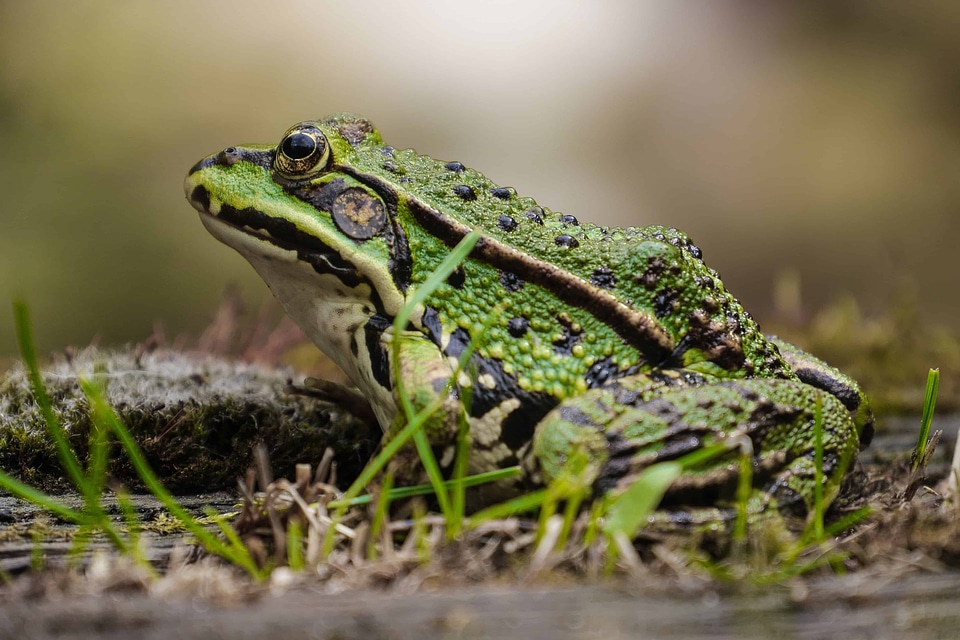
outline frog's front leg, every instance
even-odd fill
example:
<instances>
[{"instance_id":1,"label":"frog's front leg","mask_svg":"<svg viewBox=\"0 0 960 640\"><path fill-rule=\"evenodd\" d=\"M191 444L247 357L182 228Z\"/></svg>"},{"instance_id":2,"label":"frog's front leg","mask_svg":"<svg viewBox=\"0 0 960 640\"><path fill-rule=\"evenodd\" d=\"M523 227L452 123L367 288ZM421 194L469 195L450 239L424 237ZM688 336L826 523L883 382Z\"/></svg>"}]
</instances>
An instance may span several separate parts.
<instances>
[{"instance_id":1,"label":"frog's front leg","mask_svg":"<svg viewBox=\"0 0 960 640\"><path fill-rule=\"evenodd\" d=\"M452 452L458 428L458 414L463 411L458 384L448 385L454 372L449 360L426 335L413 331L405 331L398 337L399 347L397 351L399 381L395 379L394 370L391 370L392 393L396 411L385 436L385 442L393 437L408 424L409 420L424 411L430 411L424 423L423 429L440 460L441 466L446 467L450 462L443 459L448 451ZM419 465L417 453L412 446L408 446L401 453L395 467L406 480L421 480L412 469ZM383 348L393 355L392 338L388 331L383 338Z\"/></svg>"},{"instance_id":2,"label":"frog's front leg","mask_svg":"<svg viewBox=\"0 0 960 640\"><path fill-rule=\"evenodd\" d=\"M658 462L675 459L714 443L727 442L732 445L726 453L685 471L665 495L663 507L691 509L734 501L740 470L738 444L748 438L753 450L753 484L764 504L773 500L781 510L805 513L812 507L814 498L817 402L820 403L823 451L824 499L829 502L858 450L859 432L848 411L833 395L797 381L769 379L661 383L651 389L644 387L651 376L628 377L561 404L542 420L535 436L534 451L547 480L561 473L567 460L585 452L595 493L619 492L630 486L644 469Z\"/></svg>"}]
</instances>

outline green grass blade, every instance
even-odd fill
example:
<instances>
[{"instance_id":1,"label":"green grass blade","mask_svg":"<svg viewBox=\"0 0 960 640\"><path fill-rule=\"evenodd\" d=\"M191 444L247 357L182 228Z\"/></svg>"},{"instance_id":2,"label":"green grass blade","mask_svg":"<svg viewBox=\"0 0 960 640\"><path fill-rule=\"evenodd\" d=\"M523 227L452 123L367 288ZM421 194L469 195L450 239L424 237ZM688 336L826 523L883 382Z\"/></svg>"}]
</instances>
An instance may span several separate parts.
<instances>
[{"instance_id":1,"label":"green grass blade","mask_svg":"<svg viewBox=\"0 0 960 640\"><path fill-rule=\"evenodd\" d=\"M458 535L464 519L466 500L466 486L464 481L467 475L469 462L471 441L469 433L469 422L465 414L458 414L458 426L457 443L451 480L449 484L451 499L453 520L448 525L447 533L450 538L454 538ZM471 397L464 401L468 404L472 399L472 390L465 390Z\"/></svg>"},{"instance_id":2,"label":"green grass blade","mask_svg":"<svg viewBox=\"0 0 960 640\"><path fill-rule=\"evenodd\" d=\"M165 488L147 463L141 450L114 411L104 399L98 387L81 378L80 384L93 410L97 413L98 417L117 437L143 483L147 488L176 519L210 552L225 558L243 568L252 576L260 579L261 575L254 561L245 548L243 553L226 545L194 519Z\"/></svg>"},{"instance_id":3,"label":"green grass blade","mask_svg":"<svg viewBox=\"0 0 960 640\"><path fill-rule=\"evenodd\" d=\"M733 539L738 544L743 542L746 538L748 518L748 507L753 488L753 448L752 441L746 436L742 436L744 440L741 445L739 474L737 486L737 512L734 526Z\"/></svg>"},{"instance_id":4,"label":"green grass blade","mask_svg":"<svg viewBox=\"0 0 960 640\"><path fill-rule=\"evenodd\" d=\"M28 307L24 301L17 299L14 303L15 324L19 348L31 385L35 400L40 410L48 433L55 443L59 458L70 480L85 497L90 491L76 455L66 438L64 430L54 414L49 396L42 381L33 339Z\"/></svg>"},{"instance_id":5,"label":"green grass blade","mask_svg":"<svg viewBox=\"0 0 960 640\"><path fill-rule=\"evenodd\" d=\"M913 457L912 468L915 472L921 463L928 439L934 414L939 385L940 373L939 368L931 368L928 372L925 391L925 395L921 422L921 426Z\"/></svg>"},{"instance_id":6,"label":"green grass blade","mask_svg":"<svg viewBox=\"0 0 960 640\"><path fill-rule=\"evenodd\" d=\"M547 498L548 489L540 489L492 506L472 514L467 520L467 526L472 529L485 521L510 517L520 513L526 513L538 509Z\"/></svg>"},{"instance_id":7,"label":"green grass blade","mask_svg":"<svg viewBox=\"0 0 960 640\"><path fill-rule=\"evenodd\" d=\"M506 468L465 477L462 482L464 489L484 484L508 479L518 475L522 472L518 465ZM431 495L435 492L431 484L422 484L398 488L394 488L390 491L389 498L393 501L423 495ZM348 501L341 499L335 500L328 503L328 509L339 509L344 507L357 506L371 503L372 497L368 494L355 497ZM454 480L443 483L448 489L454 487Z\"/></svg>"},{"instance_id":8,"label":"green grass blade","mask_svg":"<svg viewBox=\"0 0 960 640\"><path fill-rule=\"evenodd\" d=\"M87 480L91 487L91 492L97 496L101 496L105 487L110 451L109 427L98 420L93 415L91 425L90 440L87 473ZM98 386L102 395L106 394L107 377L98 371L91 381Z\"/></svg>"},{"instance_id":9,"label":"green grass blade","mask_svg":"<svg viewBox=\"0 0 960 640\"><path fill-rule=\"evenodd\" d=\"M815 403L814 430L815 448L814 491L813 534L816 540L822 540L824 533L824 511L823 472L823 457L824 453L823 438L823 420L822 397L817 393Z\"/></svg>"},{"instance_id":10,"label":"green grass blade","mask_svg":"<svg viewBox=\"0 0 960 640\"><path fill-rule=\"evenodd\" d=\"M379 537L383 523L387 520L387 516L391 500L390 493L393 486L394 478L393 474L388 472L385 476L369 531L367 543L367 559L371 560L377 558L377 549L376 544Z\"/></svg>"},{"instance_id":11,"label":"green grass blade","mask_svg":"<svg viewBox=\"0 0 960 640\"><path fill-rule=\"evenodd\" d=\"M79 524L90 524L94 518L89 514L75 510L58 502L51 497L23 483L0 470L0 488L15 496L37 505L63 519Z\"/></svg>"},{"instance_id":12,"label":"green grass blade","mask_svg":"<svg viewBox=\"0 0 960 640\"><path fill-rule=\"evenodd\" d=\"M652 465L644 470L633 484L613 500L610 505L603 531L612 538L619 531L632 540L637 534L648 518L658 506L668 488L683 472L683 466L678 462L670 461Z\"/></svg>"},{"instance_id":13,"label":"green grass blade","mask_svg":"<svg viewBox=\"0 0 960 640\"><path fill-rule=\"evenodd\" d=\"M422 285L417 288L398 313L393 324L393 335L391 343L393 375L401 407L408 424L417 423L421 427L433 412L439 408L439 404L429 413L420 412L420 416L416 415L414 406L404 386L400 358L401 337L415 309L424 302L429 295L447 279L474 247L480 236L479 231L473 231L465 236L447 256ZM453 517L446 488L425 434L421 436L419 430L413 433L414 440L442 511L449 522Z\"/></svg>"},{"instance_id":14,"label":"green grass blade","mask_svg":"<svg viewBox=\"0 0 960 640\"><path fill-rule=\"evenodd\" d=\"M452 521L453 515L449 496L442 473L437 462L426 434L422 428L414 431L413 437L420 459L429 479L442 512L448 523Z\"/></svg>"},{"instance_id":15,"label":"green grass blade","mask_svg":"<svg viewBox=\"0 0 960 640\"><path fill-rule=\"evenodd\" d=\"M287 564L290 569L294 571L301 571L305 566L305 562L303 552L303 530L299 522L295 517L289 520L287 527Z\"/></svg>"}]
</instances>

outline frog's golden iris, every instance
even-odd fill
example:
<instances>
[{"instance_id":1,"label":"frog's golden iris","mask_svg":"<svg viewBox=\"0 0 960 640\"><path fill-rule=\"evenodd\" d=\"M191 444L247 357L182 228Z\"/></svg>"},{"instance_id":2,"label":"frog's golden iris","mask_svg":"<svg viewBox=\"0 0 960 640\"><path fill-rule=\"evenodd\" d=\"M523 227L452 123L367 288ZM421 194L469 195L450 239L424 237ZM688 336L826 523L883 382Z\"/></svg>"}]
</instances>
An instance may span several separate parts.
<instances>
[{"instance_id":1,"label":"frog's golden iris","mask_svg":"<svg viewBox=\"0 0 960 640\"><path fill-rule=\"evenodd\" d=\"M278 148L275 164L278 173L289 179L301 179L322 171L326 167L330 157L329 146L323 132L314 124L306 122L294 126L285 134Z\"/></svg>"}]
</instances>

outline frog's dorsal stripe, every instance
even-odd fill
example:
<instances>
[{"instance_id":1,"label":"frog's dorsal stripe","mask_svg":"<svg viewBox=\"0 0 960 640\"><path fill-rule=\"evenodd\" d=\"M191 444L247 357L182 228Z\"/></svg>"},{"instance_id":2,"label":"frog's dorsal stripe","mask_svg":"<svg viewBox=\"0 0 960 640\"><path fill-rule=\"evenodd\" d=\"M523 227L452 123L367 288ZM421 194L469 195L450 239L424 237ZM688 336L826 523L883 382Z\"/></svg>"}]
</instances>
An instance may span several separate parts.
<instances>
[{"instance_id":1,"label":"frog's dorsal stripe","mask_svg":"<svg viewBox=\"0 0 960 640\"><path fill-rule=\"evenodd\" d=\"M544 288L566 304L587 310L609 326L626 342L636 348L650 364L656 364L668 358L674 350L674 340L654 317L643 310L630 308L610 293L585 281L577 276L550 263L524 253L487 235L482 235L469 256L474 259L484 262L498 269L515 274L527 282ZM424 228L447 245L453 247L472 230L434 209L414 200L409 203L411 212Z\"/></svg>"}]
</instances>

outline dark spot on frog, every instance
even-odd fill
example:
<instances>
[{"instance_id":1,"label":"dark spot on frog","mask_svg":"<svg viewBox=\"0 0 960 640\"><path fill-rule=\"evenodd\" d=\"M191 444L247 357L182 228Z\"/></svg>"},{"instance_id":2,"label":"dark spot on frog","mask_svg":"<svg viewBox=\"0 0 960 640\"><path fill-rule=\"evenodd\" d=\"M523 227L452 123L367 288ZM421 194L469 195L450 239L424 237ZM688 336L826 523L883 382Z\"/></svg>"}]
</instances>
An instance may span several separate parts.
<instances>
[{"instance_id":1,"label":"dark spot on frog","mask_svg":"<svg viewBox=\"0 0 960 640\"><path fill-rule=\"evenodd\" d=\"M655 461L660 462L670 460L674 460L682 456L702 448L703 444L700 437L691 434L685 437L669 440L661 449L656 452Z\"/></svg>"},{"instance_id":2,"label":"dark spot on frog","mask_svg":"<svg viewBox=\"0 0 960 640\"><path fill-rule=\"evenodd\" d=\"M385 389L391 390L390 377L389 355L380 338L384 331L392 325L392 319L378 313L370 317L364 328L366 345L370 360L370 365L374 380Z\"/></svg>"},{"instance_id":3,"label":"dark spot on frog","mask_svg":"<svg viewBox=\"0 0 960 640\"><path fill-rule=\"evenodd\" d=\"M714 313L719 309L719 305L717 301L714 297L710 296L705 296L701 302L701 307L709 313Z\"/></svg>"},{"instance_id":4,"label":"dark spot on frog","mask_svg":"<svg viewBox=\"0 0 960 640\"><path fill-rule=\"evenodd\" d=\"M501 230L505 232L512 232L518 227L518 223L515 219L508 215L499 215L497 222L497 227Z\"/></svg>"},{"instance_id":5,"label":"dark spot on frog","mask_svg":"<svg viewBox=\"0 0 960 640\"><path fill-rule=\"evenodd\" d=\"M579 246L579 241L573 237L567 234L561 234L554 238L554 243L558 246L569 248L575 248Z\"/></svg>"},{"instance_id":6,"label":"dark spot on frog","mask_svg":"<svg viewBox=\"0 0 960 640\"><path fill-rule=\"evenodd\" d=\"M515 390L499 393L504 398L510 397L520 400L520 406L508 415L501 425L501 439L511 451L519 451L521 447L529 444L533 437L537 424L557 403L557 399L548 394L527 392L520 389L515 380L510 376L510 382Z\"/></svg>"},{"instance_id":7,"label":"dark spot on frog","mask_svg":"<svg viewBox=\"0 0 960 640\"><path fill-rule=\"evenodd\" d=\"M741 342L737 334L738 324L732 326L729 322L722 322L715 318L711 318L703 309L697 309L686 316L690 327L669 357L658 365L664 368L683 366L683 355L690 349L699 349L710 361L727 370L746 369L747 365Z\"/></svg>"},{"instance_id":8,"label":"dark spot on frog","mask_svg":"<svg viewBox=\"0 0 960 640\"><path fill-rule=\"evenodd\" d=\"M575 216L571 215L564 215L559 215L559 221L566 226L579 226L579 221Z\"/></svg>"},{"instance_id":9,"label":"dark spot on frog","mask_svg":"<svg viewBox=\"0 0 960 640\"><path fill-rule=\"evenodd\" d=\"M392 157L394 154L394 147L388 145L383 147L380 149L382 155Z\"/></svg>"},{"instance_id":10,"label":"dark spot on frog","mask_svg":"<svg viewBox=\"0 0 960 640\"><path fill-rule=\"evenodd\" d=\"M658 256L648 257L647 267L642 274L636 276L635 279L639 284L648 290L653 290L657 285L662 275L665 271L667 267L666 263L662 257Z\"/></svg>"},{"instance_id":11,"label":"dark spot on frog","mask_svg":"<svg viewBox=\"0 0 960 640\"><path fill-rule=\"evenodd\" d=\"M709 276L696 276L694 279L695 284L701 289L714 290L716 289L716 283L714 279Z\"/></svg>"},{"instance_id":12,"label":"dark spot on frog","mask_svg":"<svg viewBox=\"0 0 960 640\"><path fill-rule=\"evenodd\" d=\"M638 371L638 366L634 366L621 370L620 365L611 358L607 357L597 361L592 365L588 369L584 376L585 382L588 388L595 388L603 386L607 383L615 379L630 375Z\"/></svg>"},{"instance_id":13,"label":"dark spot on frog","mask_svg":"<svg viewBox=\"0 0 960 640\"><path fill-rule=\"evenodd\" d=\"M458 358L470 343L470 336L469 332L461 328L456 328L451 335L445 350L445 354L454 358Z\"/></svg>"},{"instance_id":14,"label":"dark spot on frog","mask_svg":"<svg viewBox=\"0 0 960 640\"><path fill-rule=\"evenodd\" d=\"M590 282L595 286L605 289L611 290L615 288L616 278L612 270L604 265L594 270L590 276Z\"/></svg>"},{"instance_id":15,"label":"dark spot on frog","mask_svg":"<svg viewBox=\"0 0 960 640\"><path fill-rule=\"evenodd\" d=\"M436 346L441 347L442 337L442 327L437 310L429 306L425 311L421 321L430 339Z\"/></svg>"},{"instance_id":16,"label":"dark spot on frog","mask_svg":"<svg viewBox=\"0 0 960 640\"><path fill-rule=\"evenodd\" d=\"M444 164L444 168L450 171L457 173L461 172L465 170L465 166L462 163L455 161Z\"/></svg>"},{"instance_id":17,"label":"dark spot on frog","mask_svg":"<svg viewBox=\"0 0 960 640\"><path fill-rule=\"evenodd\" d=\"M653 305L655 316L660 319L672 314L678 306L678 300L680 295L680 291L675 289L668 289L657 292L653 300Z\"/></svg>"},{"instance_id":18,"label":"dark spot on frog","mask_svg":"<svg viewBox=\"0 0 960 640\"><path fill-rule=\"evenodd\" d=\"M471 201L476 200L477 196L475 189L468 185L455 185L452 190L455 195L465 201Z\"/></svg>"},{"instance_id":19,"label":"dark spot on frog","mask_svg":"<svg viewBox=\"0 0 960 640\"><path fill-rule=\"evenodd\" d=\"M472 399L469 409L470 417L481 417L507 399L517 399L520 403L519 407L510 413L501 425L501 439L511 451L516 451L530 442L537 424L543 416L557 404L557 399L551 395L523 390L519 385L515 377L505 372L500 360L484 358L474 352L468 366L476 372L477 377L490 376L494 382L492 387L480 384L473 387ZM451 334L445 353L448 357L459 358L471 340L468 332L459 328Z\"/></svg>"},{"instance_id":20,"label":"dark spot on frog","mask_svg":"<svg viewBox=\"0 0 960 640\"><path fill-rule=\"evenodd\" d=\"M524 212L524 215L530 220L536 224L541 226L544 224L543 217L543 210L540 206L536 206L531 208Z\"/></svg>"},{"instance_id":21,"label":"dark spot on frog","mask_svg":"<svg viewBox=\"0 0 960 640\"><path fill-rule=\"evenodd\" d=\"M489 190L490 194L494 197L503 200L507 200L511 198L513 194L513 190L509 188L496 187Z\"/></svg>"},{"instance_id":22,"label":"dark spot on frog","mask_svg":"<svg viewBox=\"0 0 960 640\"><path fill-rule=\"evenodd\" d=\"M564 405L559 408L558 411L560 418L576 425L583 426L596 426L588 415L575 406Z\"/></svg>"},{"instance_id":23,"label":"dark spot on frog","mask_svg":"<svg viewBox=\"0 0 960 640\"><path fill-rule=\"evenodd\" d=\"M526 282L513 272L501 271L499 273L499 280L501 285L509 292L516 292L522 290Z\"/></svg>"},{"instance_id":24,"label":"dark spot on frog","mask_svg":"<svg viewBox=\"0 0 960 640\"><path fill-rule=\"evenodd\" d=\"M570 355L574 346L580 343L582 337L578 334L572 334L565 328L561 337L552 343L555 352L560 355Z\"/></svg>"},{"instance_id":25,"label":"dark spot on frog","mask_svg":"<svg viewBox=\"0 0 960 640\"><path fill-rule=\"evenodd\" d=\"M520 317L515 317L508 320L507 330L510 335L515 338L520 338L527 333L529 326L529 322L526 318Z\"/></svg>"},{"instance_id":26,"label":"dark spot on frog","mask_svg":"<svg viewBox=\"0 0 960 640\"><path fill-rule=\"evenodd\" d=\"M209 193L205 187L199 185L194 188L190 195L190 201L201 206L205 211L209 211L210 204Z\"/></svg>"},{"instance_id":27,"label":"dark spot on frog","mask_svg":"<svg viewBox=\"0 0 960 640\"><path fill-rule=\"evenodd\" d=\"M466 276L464 268L462 266L458 266L447 278L447 283L457 289L462 289L464 285Z\"/></svg>"},{"instance_id":28,"label":"dark spot on frog","mask_svg":"<svg viewBox=\"0 0 960 640\"><path fill-rule=\"evenodd\" d=\"M505 468L519 465L520 462L516 455L508 455L501 459L500 464L500 468Z\"/></svg>"},{"instance_id":29,"label":"dark spot on frog","mask_svg":"<svg viewBox=\"0 0 960 640\"><path fill-rule=\"evenodd\" d=\"M393 160L388 160L383 163L383 169L392 173L397 174L401 173L399 168Z\"/></svg>"},{"instance_id":30,"label":"dark spot on frog","mask_svg":"<svg viewBox=\"0 0 960 640\"><path fill-rule=\"evenodd\" d=\"M734 414L741 413L745 410L741 403L734 401L729 401L722 404L723 407Z\"/></svg>"}]
</instances>

